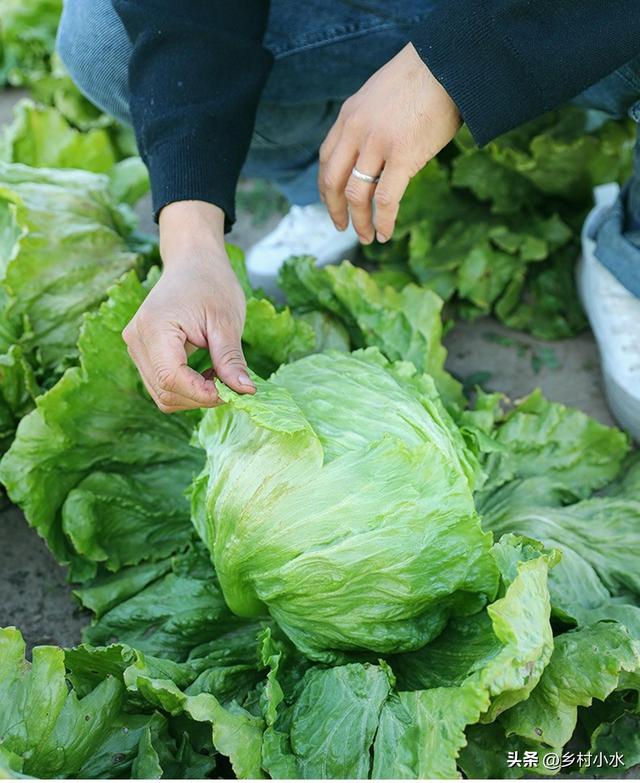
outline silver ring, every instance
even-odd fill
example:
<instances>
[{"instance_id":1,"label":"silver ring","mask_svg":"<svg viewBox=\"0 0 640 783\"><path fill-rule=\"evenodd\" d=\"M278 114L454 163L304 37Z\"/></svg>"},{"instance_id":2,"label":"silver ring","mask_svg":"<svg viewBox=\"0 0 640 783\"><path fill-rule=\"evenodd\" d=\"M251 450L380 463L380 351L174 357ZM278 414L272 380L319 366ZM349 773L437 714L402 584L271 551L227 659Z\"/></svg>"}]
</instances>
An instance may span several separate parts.
<instances>
[{"instance_id":1,"label":"silver ring","mask_svg":"<svg viewBox=\"0 0 640 783\"><path fill-rule=\"evenodd\" d=\"M361 172L354 166L352 170L352 174L355 178L365 182L374 184L378 182L380 178L379 176L374 176L366 174Z\"/></svg>"}]
</instances>

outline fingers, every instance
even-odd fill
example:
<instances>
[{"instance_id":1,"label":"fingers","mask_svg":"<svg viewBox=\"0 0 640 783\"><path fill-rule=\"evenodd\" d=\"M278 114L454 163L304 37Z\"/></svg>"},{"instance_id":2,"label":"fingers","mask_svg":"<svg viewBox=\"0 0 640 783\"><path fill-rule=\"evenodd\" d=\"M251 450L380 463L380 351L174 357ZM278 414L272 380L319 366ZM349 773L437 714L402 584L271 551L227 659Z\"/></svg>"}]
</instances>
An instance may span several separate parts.
<instances>
[{"instance_id":1,"label":"fingers","mask_svg":"<svg viewBox=\"0 0 640 783\"><path fill-rule=\"evenodd\" d=\"M336 144L330 144L330 152L324 152L321 160L318 183L321 196L336 227L342 231L348 227L349 219L349 213L345 191L354 164L358 154L357 148L342 134Z\"/></svg>"},{"instance_id":2,"label":"fingers","mask_svg":"<svg viewBox=\"0 0 640 783\"><path fill-rule=\"evenodd\" d=\"M362 244L370 244L376 236L372 216L372 198L376 187L374 182L366 182L351 173L345 189L345 194L349 207L352 222ZM373 177L377 177L383 168L384 162L381 155L371 149L365 148L359 156L355 165L358 172Z\"/></svg>"},{"instance_id":3,"label":"fingers","mask_svg":"<svg viewBox=\"0 0 640 783\"><path fill-rule=\"evenodd\" d=\"M138 366L139 373L145 387L149 395L159 409L164 413L173 413L179 411L190 409L194 406L187 400L180 398L181 404L169 405L162 402L152 384L150 379L142 369ZM132 359L135 358L129 349L129 353Z\"/></svg>"},{"instance_id":4,"label":"fingers","mask_svg":"<svg viewBox=\"0 0 640 783\"><path fill-rule=\"evenodd\" d=\"M398 213L400 202L410 181L410 177L406 170L402 167L394 165L393 161L388 161L382 172L374 194L376 239L380 242L386 242L393 234Z\"/></svg>"},{"instance_id":5,"label":"fingers","mask_svg":"<svg viewBox=\"0 0 640 783\"><path fill-rule=\"evenodd\" d=\"M208 333L208 343L214 371L216 375L223 383L236 392L254 394L256 389L248 374L247 364L242 351L240 335L232 328L228 327L224 329L212 330Z\"/></svg>"},{"instance_id":6,"label":"fingers","mask_svg":"<svg viewBox=\"0 0 640 783\"><path fill-rule=\"evenodd\" d=\"M207 379L188 366L184 335L177 329L161 331L150 330L146 333L140 329L138 314L122 333L129 352L139 371L146 388L160 409L167 413L176 411L201 407L213 407L220 402L213 381Z\"/></svg>"}]
</instances>

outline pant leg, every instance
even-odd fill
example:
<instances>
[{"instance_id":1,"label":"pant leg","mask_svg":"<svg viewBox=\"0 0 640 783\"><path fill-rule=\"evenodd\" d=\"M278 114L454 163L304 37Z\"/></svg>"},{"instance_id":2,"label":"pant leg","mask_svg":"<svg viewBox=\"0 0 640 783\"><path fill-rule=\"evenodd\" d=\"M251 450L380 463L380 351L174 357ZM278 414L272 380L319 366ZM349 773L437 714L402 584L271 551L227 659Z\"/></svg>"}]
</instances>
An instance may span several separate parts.
<instances>
[{"instance_id":1,"label":"pant leg","mask_svg":"<svg viewBox=\"0 0 640 783\"><path fill-rule=\"evenodd\" d=\"M622 190L619 198L613 208L595 229L596 256L629 291L640 298L640 57L591 87L575 101L579 105L603 110L616 117L629 116L636 122L637 133L632 176Z\"/></svg>"},{"instance_id":2,"label":"pant leg","mask_svg":"<svg viewBox=\"0 0 640 783\"><path fill-rule=\"evenodd\" d=\"M56 48L72 79L81 92L98 107L124 124L130 125L128 82L128 66L132 48L123 25L115 11L110 0L65 0L57 35Z\"/></svg>"}]
</instances>

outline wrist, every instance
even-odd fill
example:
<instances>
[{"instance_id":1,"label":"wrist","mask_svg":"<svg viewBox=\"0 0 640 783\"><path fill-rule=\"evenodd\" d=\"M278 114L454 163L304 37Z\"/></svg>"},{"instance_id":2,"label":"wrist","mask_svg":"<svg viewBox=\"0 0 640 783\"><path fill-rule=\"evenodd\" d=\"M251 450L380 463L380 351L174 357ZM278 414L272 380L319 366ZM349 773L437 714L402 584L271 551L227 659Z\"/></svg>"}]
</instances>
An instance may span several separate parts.
<instances>
[{"instance_id":1,"label":"wrist","mask_svg":"<svg viewBox=\"0 0 640 783\"><path fill-rule=\"evenodd\" d=\"M182 258L185 263L194 262L201 258L226 257L224 234L225 215L222 209L210 203L195 200L173 202L165 206L160 213L159 218L160 252L165 268L180 263Z\"/></svg>"}]
</instances>

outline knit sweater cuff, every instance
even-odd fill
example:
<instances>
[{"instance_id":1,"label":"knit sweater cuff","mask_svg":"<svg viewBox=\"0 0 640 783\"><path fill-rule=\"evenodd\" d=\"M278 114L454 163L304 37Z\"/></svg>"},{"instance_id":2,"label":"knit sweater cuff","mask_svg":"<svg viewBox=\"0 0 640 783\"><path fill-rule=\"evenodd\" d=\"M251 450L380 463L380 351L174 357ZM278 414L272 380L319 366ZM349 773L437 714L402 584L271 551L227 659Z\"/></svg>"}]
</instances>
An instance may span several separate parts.
<instances>
[{"instance_id":1,"label":"knit sweater cuff","mask_svg":"<svg viewBox=\"0 0 640 783\"><path fill-rule=\"evenodd\" d=\"M145 156L145 162L149 170L154 215L157 222L161 209L170 203L185 200L196 200L208 202L221 208L225 214L225 232L230 231L235 220L235 193L242 160L233 160L231 156L217 153L219 146L209 138L170 138L153 146Z\"/></svg>"}]
</instances>

